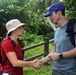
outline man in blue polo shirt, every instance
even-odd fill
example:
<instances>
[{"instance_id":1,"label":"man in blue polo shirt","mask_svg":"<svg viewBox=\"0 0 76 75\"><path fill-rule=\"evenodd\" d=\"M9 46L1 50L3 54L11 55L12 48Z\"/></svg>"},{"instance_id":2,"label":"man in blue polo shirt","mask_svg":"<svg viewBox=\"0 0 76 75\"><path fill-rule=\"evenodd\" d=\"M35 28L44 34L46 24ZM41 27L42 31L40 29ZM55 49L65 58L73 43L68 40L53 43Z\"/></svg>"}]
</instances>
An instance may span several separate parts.
<instances>
[{"instance_id":1,"label":"man in blue polo shirt","mask_svg":"<svg viewBox=\"0 0 76 75\"><path fill-rule=\"evenodd\" d=\"M76 57L75 59L76 55L76 47L73 46L69 38L68 36L67 38L67 35L66 30L68 21L65 16L65 6L63 4L59 3L55 3L51 5L49 9L44 15L44 17L49 17L49 19L54 23L56 23L60 26L56 29L54 39L54 47L51 53L50 53L44 58L40 59L40 62L43 64L51 60L52 61L54 61L52 68L52 75L76 75ZM74 31L76 31L75 29L76 27L76 22L75 24ZM76 34L75 36L75 41L76 39Z\"/></svg>"}]
</instances>

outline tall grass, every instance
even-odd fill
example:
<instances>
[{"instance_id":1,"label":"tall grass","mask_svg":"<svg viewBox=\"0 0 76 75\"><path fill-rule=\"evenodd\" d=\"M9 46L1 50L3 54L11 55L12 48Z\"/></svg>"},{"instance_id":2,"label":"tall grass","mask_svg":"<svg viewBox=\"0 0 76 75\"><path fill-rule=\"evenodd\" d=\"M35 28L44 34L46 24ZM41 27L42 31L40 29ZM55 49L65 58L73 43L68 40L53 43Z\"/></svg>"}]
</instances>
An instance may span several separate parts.
<instances>
[{"instance_id":1,"label":"tall grass","mask_svg":"<svg viewBox=\"0 0 76 75\"><path fill-rule=\"evenodd\" d=\"M28 67L24 68L24 75L50 75L50 73L51 63L49 66L43 65L42 65L40 69L35 69L31 67Z\"/></svg>"},{"instance_id":2,"label":"tall grass","mask_svg":"<svg viewBox=\"0 0 76 75\"><path fill-rule=\"evenodd\" d=\"M50 71L51 73L51 68L52 62L49 62L49 63L48 67L47 65L43 65L39 68L41 69L35 69L31 67L24 67L24 75L51 75ZM27 51L24 53L24 58L28 58L32 56L36 55L44 51L44 46L43 45L38 47L37 47ZM49 48L51 51L52 47L52 44L49 44ZM40 59L44 57L42 56L38 58L36 59Z\"/></svg>"}]
</instances>

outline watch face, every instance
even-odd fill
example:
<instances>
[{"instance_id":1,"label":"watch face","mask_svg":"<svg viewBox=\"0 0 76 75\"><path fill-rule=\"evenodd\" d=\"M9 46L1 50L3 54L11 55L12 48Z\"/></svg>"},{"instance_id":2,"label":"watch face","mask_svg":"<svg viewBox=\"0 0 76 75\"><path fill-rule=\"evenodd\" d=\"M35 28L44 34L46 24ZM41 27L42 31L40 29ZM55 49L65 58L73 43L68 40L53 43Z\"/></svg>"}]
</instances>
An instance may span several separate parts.
<instances>
[{"instance_id":1,"label":"watch face","mask_svg":"<svg viewBox=\"0 0 76 75\"><path fill-rule=\"evenodd\" d=\"M63 58L63 55L61 54L58 56L61 58Z\"/></svg>"}]
</instances>

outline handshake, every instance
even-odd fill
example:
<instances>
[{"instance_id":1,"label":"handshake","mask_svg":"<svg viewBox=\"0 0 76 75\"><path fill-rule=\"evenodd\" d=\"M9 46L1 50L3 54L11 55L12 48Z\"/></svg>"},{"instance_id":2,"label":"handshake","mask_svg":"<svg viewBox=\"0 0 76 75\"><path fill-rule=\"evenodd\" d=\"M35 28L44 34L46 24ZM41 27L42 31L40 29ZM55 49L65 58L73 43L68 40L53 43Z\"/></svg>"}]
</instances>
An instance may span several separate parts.
<instances>
[{"instance_id":1,"label":"handshake","mask_svg":"<svg viewBox=\"0 0 76 75\"><path fill-rule=\"evenodd\" d=\"M50 53L45 57L39 60L36 60L32 61L32 62L31 66L36 69L40 68L41 65L51 60L51 61L55 61L59 59L59 57L60 53L52 52Z\"/></svg>"},{"instance_id":2,"label":"handshake","mask_svg":"<svg viewBox=\"0 0 76 75\"><path fill-rule=\"evenodd\" d=\"M40 68L42 64L40 60L33 60L31 66L36 69Z\"/></svg>"}]
</instances>

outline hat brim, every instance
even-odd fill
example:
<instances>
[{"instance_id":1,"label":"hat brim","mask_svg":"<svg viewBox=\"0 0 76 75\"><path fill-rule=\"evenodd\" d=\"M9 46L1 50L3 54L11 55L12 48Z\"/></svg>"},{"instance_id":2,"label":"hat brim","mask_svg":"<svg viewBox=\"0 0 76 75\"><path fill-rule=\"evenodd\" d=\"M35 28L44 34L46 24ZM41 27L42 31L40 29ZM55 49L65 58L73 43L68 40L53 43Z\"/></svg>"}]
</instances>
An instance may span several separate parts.
<instances>
[{"instance_id":1,"label":"hat brim","mask_svg":"<svg viewBox=\"0 0 76 75\"><path fill-rule=\"evenodd\" d=\"M44 15L44 17L47 17L51 15L53 11L47 11Z\"/></svg>"},{"instance_id":2,"label":"hat brim","mask_svg":"<svg viewBox=\"0 0 76 75\"><path fill-rule=\"evenodd\" d=\"M13 28L7 32L7 35L11 32L15 30L19 27L25 25L25 23L22 23L20 24L14 28Z\"/></svg>"}]
</instances>

